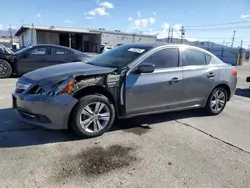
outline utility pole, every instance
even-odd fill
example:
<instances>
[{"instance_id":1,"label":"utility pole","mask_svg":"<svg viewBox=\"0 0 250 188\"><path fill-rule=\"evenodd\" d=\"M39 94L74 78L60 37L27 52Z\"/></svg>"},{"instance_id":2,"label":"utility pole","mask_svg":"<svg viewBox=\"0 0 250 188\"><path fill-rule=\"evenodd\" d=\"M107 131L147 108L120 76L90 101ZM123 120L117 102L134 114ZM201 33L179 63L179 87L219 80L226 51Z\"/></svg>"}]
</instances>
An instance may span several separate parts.
<instances>
[{"instance_id":1,"label":"utility pole","mask_svg":"<svg viewBox=\"0 0 250 188\"><path fill-rule=\"evenodd\" d=\"M181 33L181 45L183 42L183 36L185 35L184 26L182 26Z\"/></svg>"},{"instance_id":2,"label":"utility pole","mask_svg":"<svg viewBox=\"0 0 250 188\"><path fill-rule=\"evenodd\" d=\"M171 29L169 25L168 36L168 42L170 42L170 37Z\"/></svg>"},{"instance_id":3,"label":"utility pole","mask_svg":"<svg viewBox=\"0 0 250 188\"><path fill-rule=\"evenodd\" d=\"M208 46L208 50L207 48L208 52L210 49L210 45L211 41L209 37Z\"/></svg>"},{"instance_id":4,"label":"utility pole","mask_svg":"<svg viewBox=\"0 0 250 188\"><path fill-rule=\"evenodd\" d=\"M222 61L224 51L225 41L226 40L223 40L223 44L221 54L221 59Z\"/></svg>"},{"instance_id":5,"label":"utility pole","mask_svg":"<svg viewBox=\"0 0 250 188\"><path fill-rule=\"evenodd\" d=\"M69 34L69 48L73 47L72 46L72 37L70 32Z\"/></svg>"},{"instance_id":6,"label":"utility pole","mask_svg":"<svg viewBox=\"0 0 250 188\"><path fill-rule=\"evenodd\" d=\"M231 48L233 48L235 37L236 31L233 31L233 36L232 41Z\"/></svg>"},{"instance_id":7,"label":"utility pole","mask_svg":"<svg viewBox=\"0 0 250 188\"><path fill-rule=\"evenodd\" d=\"M241 40L240 50L239 59L239 65L242 65L242 59L243 47L242 49L243 45L243 40Z\"/></svg>"},{"instance_id":8,"label":"utility pole","mask_svg":"<svg viewBox=\"0 0 250 188\"><path fill-rule=\"evenodd\" d=\"M13 46L13 42L12 29L11 24L9 28L11 42L11 48Z\"/></svg>"},{"instance_id":9,"label":"utility pole","mask_svg":"<svg viewBox=\"0 0 250 188\"><path fill-rule=\"evenodd\" d=\"M31 44L33 47L34 43L34 24L32 22L31 29Z\"/></svg>"},{"instance_id":10,"label":"utility pole","mask_svg":"<svg viewBox=\"0 0 250 188\"><path fill-rule=\"evenodd\" d=\"M173 35L174 29L171 29L171 44L173 41Z\"/></svg>"}]
</instances>

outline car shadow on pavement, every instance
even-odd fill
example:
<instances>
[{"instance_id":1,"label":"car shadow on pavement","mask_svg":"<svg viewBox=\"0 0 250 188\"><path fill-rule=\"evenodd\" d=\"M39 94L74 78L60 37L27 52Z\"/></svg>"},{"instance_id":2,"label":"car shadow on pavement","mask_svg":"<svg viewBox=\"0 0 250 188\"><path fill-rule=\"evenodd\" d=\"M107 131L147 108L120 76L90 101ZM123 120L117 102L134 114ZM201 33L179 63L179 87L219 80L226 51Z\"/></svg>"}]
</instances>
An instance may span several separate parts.
<instances>
[{"instance_id":1,"label":"car shadow on pavement","mask_svg":"<svg viewBox=\"0 0 250 188\"><path fill-rule=\"evenodd\" d=\"M23 123L19 120L14 112L10 107L5 109L0 109L0 148L22 147L25 146L41 145L50 143L54 143L74 141L82 139L75 135L72 131L68 130L60 131L43 129L43 128L36 127ZM137 135L141 135L145 133L149 130L148 126L157 123L170 121L184 118L193 117L199 117L204 115L200 110L191 110L187 111L167 113L155 115L143 116L140 117L117 121L111 129L110 132L115 131L121 131L133 133Z\"/></svg>"},{"instance_id":2,"label":"car shadow on pavement","mask_svg":"<svg viewBox=\"0 0 250 188\"><path fill-rule=\"evenodd\" d=\"M0 148L18 147L36 145L40 145L50 143L55 143L62 142L71 141L79 139L77 136L70 131L66 130L63 131L49 130L33 126L21 122L17 117L14 111L10 108L5 108L7 109L0 109Z\"/></svg>"},{"instance_id":3,"label":"car shadow on pavement","mask_svg":"<svg viewBox=\"0 0 250 188\"><path fill-rule=\"evenodd\" d=\"M152 115L142 116L137 117L128 119L121 120L116 123L110 131L113 131L122 130L126 132L133 133L137 135L141 135L147 132L159 123L161 123L178 120L187 118L200 117L205 116L204 110L199 109L195 109L193 110L189 110L174 112L164 113Z\"/></svg>"},{"instance_id":4,"label":"car shadow on pavement","mask_svg":"<svg viewBox=\"0 0 250 188\"><path fill-rule=\"evenodd\" d=\"M244 89L241 88L237 88L235 94L236 95L244 97L250 98L250 88L242 88Z\"/></svg>"}]
</instances>

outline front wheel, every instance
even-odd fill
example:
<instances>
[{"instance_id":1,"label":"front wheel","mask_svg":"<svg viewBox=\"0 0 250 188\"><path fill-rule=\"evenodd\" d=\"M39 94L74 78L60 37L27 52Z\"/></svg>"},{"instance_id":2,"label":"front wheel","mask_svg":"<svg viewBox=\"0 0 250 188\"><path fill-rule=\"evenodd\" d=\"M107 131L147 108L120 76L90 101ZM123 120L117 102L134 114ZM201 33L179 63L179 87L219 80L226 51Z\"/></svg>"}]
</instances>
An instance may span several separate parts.
<instances>
[{"instance_id":1,"label":"front wheel","mask_svg":"<svg viewBox=\"0 0 250 188\"><path fill-rule=\"evenodd\" d=\"M72 113L71 120L71 125L73 129L79 136L83 137L87 137L87 138L99 136L103 134L110 129L113 124L115 117L115 110L113 105L108 99L108 98L102 95L88 95L83 97L79 100L79 101L77 105L74 109Z\"/></svg>"},{"instance_id":2,"label":"front wheel","mask_svg":"<svg viewBox=\"0 0 250 188\"><path fill-rule=\"evenodd\" d=\"M12 72L12 68L11 66L7 61L3 60L0 59L0 78L7 78L11 76Z\"/></svg>"},{"instance_id":3,"label":"front wheel","mask_svg":"<svg viewBox=\"0 0 250 188\"><path fill-rule=\"evenodd\" d=\"M217 115L221 113L224 109L226 105L227 101L227 94L226 90L222 87L217 87L219 88L215 88L211 93L209 97L205 108L209 115Z\"/></svg>"}]
</instances>

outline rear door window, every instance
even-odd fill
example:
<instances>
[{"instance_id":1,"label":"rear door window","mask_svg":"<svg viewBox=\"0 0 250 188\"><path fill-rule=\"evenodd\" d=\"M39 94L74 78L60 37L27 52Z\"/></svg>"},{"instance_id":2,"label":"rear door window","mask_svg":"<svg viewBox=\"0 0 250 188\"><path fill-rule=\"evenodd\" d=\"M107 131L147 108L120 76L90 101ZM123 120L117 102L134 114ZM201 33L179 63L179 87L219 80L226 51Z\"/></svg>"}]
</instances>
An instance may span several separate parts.
<instances>
[{"instance_id":1,"label":"rear door window","mask_svg":"<svg viewBox=\"0 0 250 188\"><path fill-rule=\"evenodd\" d=\"M195 66L204 65L208 64L206 62L206 54L202 53L204 52L197 51L199 50L186 49L183 53L183 66Z\"/></svg>"},{"instance_id":2,"label":"rear door window","mask_svg":"<svg viewBox=\"0 0 250 188\"><path fill-rule=\"evenodd\" d=\"M65 49L53 47L52 50L52 54L55 55L71 55L74 53L70 51Z\"/></svg>"}]
</instances>

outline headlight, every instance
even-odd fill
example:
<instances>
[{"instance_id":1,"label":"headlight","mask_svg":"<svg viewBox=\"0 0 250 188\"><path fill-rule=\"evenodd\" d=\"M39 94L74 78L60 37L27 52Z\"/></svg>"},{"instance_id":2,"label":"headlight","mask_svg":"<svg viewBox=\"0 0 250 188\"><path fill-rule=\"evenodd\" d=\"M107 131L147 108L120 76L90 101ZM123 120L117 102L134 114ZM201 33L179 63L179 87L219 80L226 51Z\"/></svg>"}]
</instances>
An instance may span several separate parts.
<instances>
[{"instance_id":1,"label":"headlight","mask_svg":"<svg viewBox=\"0 0 250 188\"><path fill-rule=\"evenodd\" d=\"M51 91L48 91L48 89L42 88L38 88L38 89L37 93L40 94L45 95L52 96L60 94L68 93L69 94L73 93L73 90L75 85L75 81L73 77L71 77L61 82L55 86L54 87Z\"/></svg>"},{"instance_id":2,"label":"headlight","mask_svg":"<svg viewBox=\"0 0 250 188\"><path fill-rule=\"evenodd\" d=\"M24 91L28 89L31 85L31 83L25 83L17 82L16 85L16 90L20 90Z\"/></svg>"}]
</instances>

